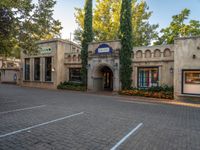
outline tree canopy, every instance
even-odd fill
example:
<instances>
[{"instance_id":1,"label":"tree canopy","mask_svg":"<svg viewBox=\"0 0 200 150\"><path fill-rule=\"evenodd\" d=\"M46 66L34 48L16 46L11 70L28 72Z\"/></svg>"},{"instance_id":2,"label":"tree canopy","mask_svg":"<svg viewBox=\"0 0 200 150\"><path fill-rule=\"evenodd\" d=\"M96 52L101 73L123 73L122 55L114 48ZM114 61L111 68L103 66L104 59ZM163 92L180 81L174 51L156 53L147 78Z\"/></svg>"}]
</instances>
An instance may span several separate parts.
<instances>
[{"instance_id":1,"label":"tree canopy","mask_svg":"<svg viewBox=\"0 0 200 150\"><path fill-rule=\"evenodd\" d=\"M17 52L19 56L20 50L22 50L27 53L31 53L36 52L37 48L36 41L60 36L60 30L62 29L61 24L58 20L56 20L52 17L53 15L53 8L57 1L53 0L38 0L38 3L33 3L32 0L14 0L16 1L8 0L1 0L0 3L1 14L0 19L1 26L7 26L7 30L5 27L7 33L7 37L6 41L3 35L4 35L5 31L1 30L0 31L0 41L2 41L0 44L3 48L4 49L0 51L1 54L8 54L12 55L12 54L16 55ZM6 19L7 18L5 23L1 21ZM8 42L9 44L6 43Z\"/></svg>"},{"instance_id":2,"label":"tree canopy","mask_svg":"<svg viewBox=\"0 0 200 150\"><path fill-rule=\"evenodd\" d=\"M120 16L121 4L121 0L96 0L96 7L92 10L94 11L93 16L93 24L94 40L97 41L114 40L119 38ZM131 3L132 14L133 14L131 19L132 21L132 32L134 36L133 41L134 45L137 46L145 46L150 44L152 40L156 39L158 35L157 31L158 25L153 24L152 26L148 21L152 14L152 13L149 9L145 1L138 2L135 0L131 0L132 4ZM83 31L84 19L84 9L80 8L76 8L75 17L76 17L76 21L79 26L74 35L75 37L76 42L80 43L81 36Z\"/></svg>"},{"instance_id":3,"label":"tree canopy","mask_svg":"<svg viewBox=\"0 0 200 150\"><path fill-rule=\"evenodd\" d=\"M190 10L188 9L183 9L179 14L172 16L172 20L169 26L161 30L161 35L158 41L155 42L155 44L170 44L174 43L174 38L178 37L195 36L200 35L200 22L196 20L189 20Z\"/></svg>"}]
</instances>

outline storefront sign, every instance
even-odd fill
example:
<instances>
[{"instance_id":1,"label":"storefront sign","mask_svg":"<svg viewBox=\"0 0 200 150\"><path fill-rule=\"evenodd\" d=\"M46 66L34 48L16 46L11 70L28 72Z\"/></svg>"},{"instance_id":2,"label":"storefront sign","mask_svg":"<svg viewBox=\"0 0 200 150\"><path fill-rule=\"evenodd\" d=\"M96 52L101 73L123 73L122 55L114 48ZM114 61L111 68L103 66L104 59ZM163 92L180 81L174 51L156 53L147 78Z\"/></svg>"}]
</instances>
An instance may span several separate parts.
<instances>
[{"instance_id":1,"label":"storefront sign","mask_svg":"<svg viewBox=\"0 0 200 150\"><path fill-rule=\"evenodd\" d=\"M41 55L42 54L48 54L52 52L52 50L49 46L48 48L46 47L42 48L40 50Z\"/></svg>"},{"instance_id":2,"label":"storefront sign","mask_svg":"<svg viewBox=\"0 0 200 150\"><path fill-rule=\"evenodd\" d=\"M102 44L96 49L95 53L98 54L111 54L112 52L112 48L107 44Z\"/></svg>"}]
</instances>

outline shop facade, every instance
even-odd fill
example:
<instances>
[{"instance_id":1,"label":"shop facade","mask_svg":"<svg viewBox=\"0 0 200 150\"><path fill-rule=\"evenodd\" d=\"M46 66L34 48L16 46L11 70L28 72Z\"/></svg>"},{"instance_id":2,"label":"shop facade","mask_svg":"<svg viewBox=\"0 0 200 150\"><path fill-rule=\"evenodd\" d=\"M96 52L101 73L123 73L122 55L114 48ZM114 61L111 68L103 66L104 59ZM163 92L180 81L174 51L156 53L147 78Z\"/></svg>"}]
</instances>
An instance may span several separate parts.
<instances>
[{"instance_id":1,"label":"shop facade","mask_svg":"<svg viewBox=\"0 0 200 150\"><path fill-rule=\"evenodd\" d=\"M183 98L200 99L200 37L190 37L188 38L179 38L174 41L174 44L142 47L134 47L132 51L132 67L133 71L132 76L132 87L143 88L148 88L154 86L161 86L163 85L174 86L175 99L185 99ZM54 39L52 40L40 42L41 52L35 56L29 56L22 54L21 60L23 65L21 66L23 79L22 81L22 85L27 86L49 88L56 88L59 83L64 81L81 82L81 76L80 72L81 68L81 59L80 54L81 48L77 45L71 42L59 39ZM121 86L119 74L120 68L120 64L119 60L121 45L119 40L114 41L98 42L90 43L88 50L88 67L87 65L88 73L88 91L112 91L116 92L121 90Z\"/></svg>"},{"instance_id":2,"label":"shop facade","mask_svg":"<svg viewBox=\"0 0 200 150\"><path fill-rule=\"evenodd\" d=\"M69 41L58 39L53 39L51 40L38 42L39 48L40 46L38 53L35 55L29 55L21 54L21 63L22 61L21 70L21 79L22 77L21 84L23 86L34 87L47 88L56 89L58 84L62 82L70 80L75 81L80 81L80 70L81 66L80 53L80 47L77 45Z\"/></svg>"},{"instance_id":3,"label":"shop facade","mask_svg":"<svg viewBox=\"0 0 200 150\"><path fill-rule=\"evenodd\" d=\"M20 65L20 59L12 58L8 58L0 57L0 83L18 84L19 84L20 80L19 82L20 76L20 69L19 71Z\"/></svg>"},{"instance_id":4,"label":"shop facade","mask_svg":"<svg viewBox=\"0 0 200 150\"><path fill-rule=\"evenodd\" d=\"M173 45L165 45L163 46L157 46L139 47L135 47L132 51L132 67L133 71L132 76L132 87L144 88L148 88L152 86L157 86L164 85L173 86L173 80L174 58L174 54ZM109 89L113 91L117 91L121 90L119 75L120 66L119 63L120 47L121 49L120 41L109 41L111 42L95 43L91 43L89 47L88 68L88 90L96 91Z\"/></svg>"},{"instance_id":5,"label":"shop facade","mask_svg":"<svg viewBox=\"0 0 200 150\"><path fill-rule=\"evenodd\" d=\"M176 50L175 53L174 76L174 81L175 97L176 99L187 100L200 100L200 37L193 37L191 38L179 38L175 40L174 49Z\"/></svg>"},{"instance_id":6,"label":"shop facade","mask_svg":"<svg viewBox=\"0 0 200 150\"><path fill-rule=\"evenodd\" d=\"M132 77L132 87L141 88L146 88L159 86L166 85L174 87L174 95L175 99L180 100L200 100L200 37L188 37L186 38L179 38L175 39L174 44L166 45L148 46L138 47L134 47L132 51L132 70L133 68ZM120 68L119 61L120 50L121 48L120 41L105 41L107 42L92 43L89 45L88 70L88 90L95 91L109 90L113 91L117 91L121 90L121 85L119 76L119 72Z\"/></svg>"}]
</instances>

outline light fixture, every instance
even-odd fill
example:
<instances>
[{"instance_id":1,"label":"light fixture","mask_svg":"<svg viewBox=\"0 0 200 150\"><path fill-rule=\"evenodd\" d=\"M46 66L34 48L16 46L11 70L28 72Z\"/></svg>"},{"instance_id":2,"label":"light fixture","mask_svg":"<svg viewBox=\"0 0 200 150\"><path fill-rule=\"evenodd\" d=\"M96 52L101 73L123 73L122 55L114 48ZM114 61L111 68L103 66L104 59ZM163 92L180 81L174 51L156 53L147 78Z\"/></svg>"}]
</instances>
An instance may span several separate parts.
<instances>
[{"instance_id":1,"label":"light fixture","mask_svg":"<svg viewBox=\"0 0 200 150\"><path fill-rule=\"evenodd\" d=\"M114 69L118 69L118 63L115 63L114 65Z\"/></svg>"},{"instance_id":2,"label":"light fixture","mask_svg":"<svg viewBox=\"0 0 200 150\"><path fill-rule=\"evenodd\" d=\"M55 70L55 68L52 68L52 72L56 71Z\"/></svg>"},{"instance_id":3,"label":"light fixture","mask_svg":"<svg viewBox=\"0 0 200 150\"><path fill-rule=\"evenodd\" d=\"M170 73L173 73L174 69L171 67L170 69Z\"/></svg>"},{"instance_id":4,"label":"light fixture","mask_svg":"<svg viewBox=\"0 0 200 150\"><path fill-rule=\"evenodd\" d=\"M90 68L90 64L88 64L86 68L89 69Z\"/></svg>"}]
</instances>

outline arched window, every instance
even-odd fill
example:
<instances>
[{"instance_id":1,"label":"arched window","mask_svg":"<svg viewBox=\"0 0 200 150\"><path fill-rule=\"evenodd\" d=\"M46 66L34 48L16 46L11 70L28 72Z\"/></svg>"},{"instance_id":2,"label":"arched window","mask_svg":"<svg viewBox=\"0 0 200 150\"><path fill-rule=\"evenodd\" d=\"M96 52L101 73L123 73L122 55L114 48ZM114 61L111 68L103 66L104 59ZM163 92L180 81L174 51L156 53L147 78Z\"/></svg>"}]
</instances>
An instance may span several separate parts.
<instances>
[{"instance_id":1,"label":"arched window","mask_svg":"<svg viewBox=\"0 0 200 150\"><path fill-rule=\"evenodd\" d=\"M164 57L170 57L171 56L171 52L170 49L165 49L164 52Z\"/></svg>"},{"instance_id":2,"label":"arched window","mask_svg":"<svg viewBox=\"0 0 200 150\"><path fill-rule=\"evenodd\" d=\"M151 51L150 50L146 50L145 53L145 58L151 58Z\"/></svg>"},{"instance_id":3,"label":"arched window","mask_svg":"<svg viewBox=\"0 0 200 150\"><path fill-rule=\"evenodd\" d=\"M161 57L161 51L159 49L155 49L157 50L154 50L154 57Z\"/></svg>"},{"instance_id":4,"label":"arched window","mask_svg":"<svg viewBox=\"0 0 200 150\"><path fill-rule=\"evenodd\" d=\"M76 55L73 55L73 61L76 61Z\"/></svg>"},{"instance_id":5,"label":"arched window","mask_svg":"<svg viewBox=\"0 0 200 150\"><path fill-rule=\"evenodd\" d=\"M78 61L81 61L81 55L79 53L78 57Z\"/></svg>"},{"instance_id":6,"label":"arched window","mask_svg":"<svg viewBox=\"0 0 200 150\"><path fill-rule=\"evenodd\" d=\"M69 54L67 59L69 63L70 61L71 63L71 56Z\"/></svg>"},{"instance_id":7,"label":"arched window","mask_svg":"<svg viewBox=\"0 0 200 150\"><path fill-rule=\"evenodd\" d=\"M142 51L140 50L139 49L136 53L136 58L142 58Z\"/></svg>"}]
</instances>

